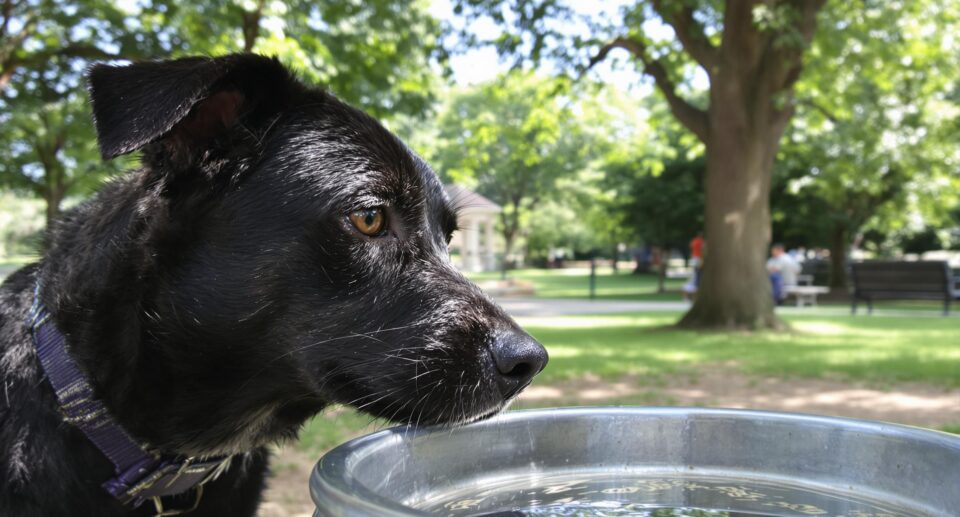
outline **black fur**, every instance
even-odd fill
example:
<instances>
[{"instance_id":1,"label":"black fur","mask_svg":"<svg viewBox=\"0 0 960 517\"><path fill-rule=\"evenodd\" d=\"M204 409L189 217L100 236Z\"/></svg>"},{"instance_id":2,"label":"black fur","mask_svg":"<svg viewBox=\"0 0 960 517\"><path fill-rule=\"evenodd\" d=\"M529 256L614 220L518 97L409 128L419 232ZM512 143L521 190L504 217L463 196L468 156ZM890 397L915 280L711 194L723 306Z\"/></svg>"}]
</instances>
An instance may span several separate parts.
<instances>
[{"instance_id":1,"label":"black fur","mask_svg":"<svg viewBox=\"0 0 960 517\"><path fill-rule=\"evenodd\" d=\"M161 451L190 455L235 454L228 472L207 486L197 516L252 516L258 504L268 460L263 445L295 436L300 424L330 403L346 403L390 420L423 424L458 424L498 412L546 363L545 351L451 265L445 248L456 223L454 210L431 169L374 120L322 91L304 86L275 60L253 55L232 55L217 59L195 58L118 67L98 66L91 71L91 94L102 152L106 158L143 149L143 167L107 185L95 198L70 213L51 229L44 258L10 276L0 292L0 516L89 516L148 515L150 507L131 511L113 501L99 485L113 475L111 463L76 429L62 421L53 392L40 370L26 323L36 281L42 284L41 298L67 338L71 352L114 417L136 438ZM382 237L365 237L348 222L350 211L380 206L387 212L388 230Z\"/></svg>"}]
</instances>

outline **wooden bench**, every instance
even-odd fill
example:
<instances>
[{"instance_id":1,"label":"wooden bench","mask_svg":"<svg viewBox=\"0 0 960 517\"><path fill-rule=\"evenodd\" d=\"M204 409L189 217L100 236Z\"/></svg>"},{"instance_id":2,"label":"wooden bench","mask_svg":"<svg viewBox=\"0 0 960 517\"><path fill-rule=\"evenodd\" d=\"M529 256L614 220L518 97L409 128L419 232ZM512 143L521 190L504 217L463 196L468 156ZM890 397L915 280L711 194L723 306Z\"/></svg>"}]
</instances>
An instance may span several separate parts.
<instances>
[{"instance_id":1,"label":"wooden bench","mask_svg":"<svg viewBox=\"0 0 960 517\"><path fill-rule=\"evenodd\" d=\"M867 261L851 264L851 278L853 290L851 312L856 315L859 300L865 301L868 306L868 313L872 313L874 300L942 300L944 305L943 313L948 316L952 300L960 297L960 292L957 288L955 279L949 265L943 261L926 261L910 262L888 261Z\"/></svg>"}]
</instances>

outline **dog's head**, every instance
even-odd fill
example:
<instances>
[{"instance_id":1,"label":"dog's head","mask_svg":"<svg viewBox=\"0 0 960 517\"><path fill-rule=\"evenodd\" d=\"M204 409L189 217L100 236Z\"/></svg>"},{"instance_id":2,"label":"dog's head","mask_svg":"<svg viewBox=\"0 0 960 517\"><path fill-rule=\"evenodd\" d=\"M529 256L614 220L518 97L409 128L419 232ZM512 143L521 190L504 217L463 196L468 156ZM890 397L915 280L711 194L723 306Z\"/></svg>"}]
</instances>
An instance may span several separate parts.
<instances>
[{"instance_id":1,"label":"dog's head","mask_svg":"<svg viewBox=\"0 0 960 517\"><path fill-rule=\"evenodd\" d=\"M390 420L425 424L466 422L499 412L545 366L547 352L451 265L447 245L456 227L456 210L431 168L375 120L322 91L302 85L277 60L253 55L233 55L215 59L199 58L92 68L90 79L95 119L102 152L107 158L142 149L144 166L137 184L146 193L139 203L142 246L147 249L140 274L148 286L138 302L143 329L158 369L165 366L191 396L196 411L231 411L238 449L258 444L298 423L326 402L340 402Z\"/></svg>"}]
</instances>

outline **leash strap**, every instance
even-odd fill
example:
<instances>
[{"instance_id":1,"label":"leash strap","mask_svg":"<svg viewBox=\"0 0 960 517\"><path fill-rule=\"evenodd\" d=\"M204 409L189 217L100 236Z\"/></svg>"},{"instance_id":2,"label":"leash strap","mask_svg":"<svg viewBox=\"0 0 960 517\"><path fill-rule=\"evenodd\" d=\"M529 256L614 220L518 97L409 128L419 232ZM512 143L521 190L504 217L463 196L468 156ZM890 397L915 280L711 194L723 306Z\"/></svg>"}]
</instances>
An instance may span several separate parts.
<instances>
[{"instance_id":1,"label":"leash strap","mask_svg":"<svg viewBox=\"0 0 960 517\"><path fill-rule=\"evenodd\" d=\"M93 388L68 352L65 337L56 327L50 314L39 300L39 282L34 293L34 302L29 314L29 321L40 363L60 403L60 408L65 420L79 429L115 466L116 476L103 483L103 488L122 503L138 506L147 499L153 499L157 505L160 497L179 494L199 486L215 477L227 466L229 458L217 457L200 460L178 456L167 456L149 452L135 441L114 419L101 401L95 398ZM201 493L198 489L195 507Z\"/></svg>"}]
</instances>

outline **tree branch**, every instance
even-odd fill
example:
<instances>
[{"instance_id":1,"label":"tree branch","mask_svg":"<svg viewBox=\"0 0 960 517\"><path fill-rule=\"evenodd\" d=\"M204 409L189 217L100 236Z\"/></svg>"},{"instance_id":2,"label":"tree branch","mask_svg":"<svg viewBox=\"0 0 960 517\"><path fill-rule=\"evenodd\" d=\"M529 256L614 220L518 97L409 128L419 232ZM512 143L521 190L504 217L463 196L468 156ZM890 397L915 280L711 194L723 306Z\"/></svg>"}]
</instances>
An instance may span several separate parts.
<instances>
[{"instance_id":1,"label":"tree branch","mask_svg":"<svg viewBox=\"0 0 960 517\"><path fill-rule=\"evenodd\" d=\"M13 59L15 53L29 36L37 21L36 17L31 15L27 17L19 31L5 40L0 40L1 45L0 48L0 63L6 63ZM7 20L5 19L5 25Z\"/></svg>"},{"instance_id":2,"label":"tree branch","mask_svg":"<svg viewBox=\"0 0 960 517\"><path fill-rule=\"evenodd\" d=\"M7 85L14 74L19 67L40 65L56 57L75 57L93 59L116 59L120 56L104 51L93 45L87 44L70 44L64 47L55 49L45 49L21 58L12 58L0 66L0 91Z\"/></svg>"},{"instance_id":3,"label":"tree branch","mask_svg":"<svg viewBox=\"0 0 960 517\"><path fill-rule=\"evenodd\" d=\"M2 10L2 25L0 25L0 38L2 38L6 35L10 20L12 16L13 4L13 0L4 0Z\"/></svg>"},{"instance_id":4,"label":"tree branch","mask_svg":"<svg viewBox=\"0 0 960 517\"><path fill-rule=\"evenodd\" d=\"M790 3L799 15L795 29L801 37L804 46L789 49L784 52L772 53L771 58L777 61L770 67L777 71L774 80L774 91L778 91L792 88L799 78L803 67L802 57L806 49L811 43L816 29L816 17L826 0L791 0Z\"/></svg>"},{"instance_id":5,"label":"tree branch","mask_svg":"<svg viewBox=\"0 0 960 517\"><path fill-rule=\"evenodd\" d=\"M799 105L806 106L815 110L820 113L831 122L835 124L839 122L838 117L832 112L824 106L809 98L804 98L800 99L795 99L794 104Z\"/></svg>"},{"instance_id":6,"label":"tree branch","mask_svg":"<svg viewBox=\"0 0 960 517\"><path fill-rule=\"evenodd\" d=\"M712 75L712 71L719 63L718 51L710 42L706 36L704 28L693 16L694 11L692 7L685 5L679 9L669 10L663 4L662 0L653 0L653 7L660 17L672 27L679 41L688 54L701 65L708 74Z\"/></svg>"},{"instance_id":7,"label":"tree branch","mask_svg":"<svg viewBox=\"0 0 960 517\"><path fill-rule=\"evenodd\" d=\"M243 25L242 30L244 38L244 52L252 52L260 33L260 24L265 4L265 0L258 0L256 7L253 11L243 11Z\"/></svg>"},{"instance_id":8,"label":"tree branch","mask_svg":"<svg viewBox=\"0 0 960 517\"><path fill-rule=\"evenodd\" d=\"M634 39L626 37L619 37L602 46L596 55L590 59L588 69L605 59L612 49L621 48L628 51L644 64L643 72L653 78L658 88L663 93L674 116L703 142L707 141L709 124L707 112L695 107L678 95L676 91L676 85L669 77L665 68L660 61L649 57L643 43Z\"/></svg>"}]
</instances>

